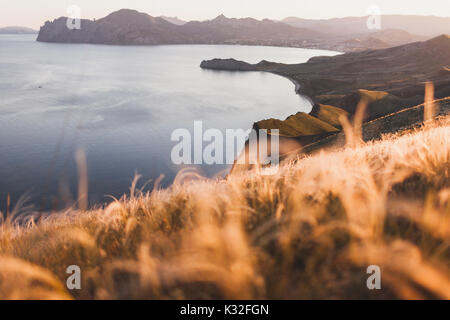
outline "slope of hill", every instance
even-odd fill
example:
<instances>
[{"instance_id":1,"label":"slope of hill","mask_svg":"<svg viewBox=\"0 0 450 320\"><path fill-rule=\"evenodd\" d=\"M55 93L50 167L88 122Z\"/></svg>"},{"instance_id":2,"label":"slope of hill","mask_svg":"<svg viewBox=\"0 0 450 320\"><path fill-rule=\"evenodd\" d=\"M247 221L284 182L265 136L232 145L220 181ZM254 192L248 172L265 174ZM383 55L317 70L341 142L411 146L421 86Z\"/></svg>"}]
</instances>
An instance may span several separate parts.
<instances>
[{"instance_id":1,"label":"slope of hill","mask_svg":"<svg viewBox=\"0 0 450 320\"><path fill-rule=\"evenodd\" d=\"M395 96L384 91L372 91L360 89L356 91L342 97L342 98L327 100L328 103L332 102L332 104L344 110L351 115L355 114L359 102L364 101L367 105L365 120L372 120L381 116L395 112L405 107L402 100L396 96Z\"/></svg>"},{"instance_id":2,"label":"slope of hill","mask_svg":"<svg viewBox=\"0 0 450 320\"><path fill-rule=\"evenodd\" d=\"M319 104L315 104L312 109L310 115L315 117L337 128L341 127L340 117L348 117L349 113L341 108L329 105Z\"/></svg>"},{"instance_id":3,"label":"slope of hill","mask_svg":"<svg viewBox=\"0 0 450 320\"><path fill-rule=\"evenodd\" d=\"M167 190L160 189L144 194L132 188L131 194L106 206L88 211L74 209L47 215L35 213L28 208L17 208L4 219L0 229L0 296L4 299L309 299L450 299L450 251L447 244L450 236L449 193L450 123L448 119L401 134L386 136L380 141L320 153L281 165L276 174L264 175L257 171L230 175L226 180L204 179L179 182ZM368 290L366 285L368 265L378 265L382 271L382 290ZM67 266L77 264L82 269L81 290L67 290Z\"/></svg>"},{"instance_id":4,"label":"slope of hill","mask_svg":"<svg viewBox=\"0 0 450 320\"><path fill-rule=\"evenodd\" d=\"M397 46L409 43L428 40L430 37L416 35L400 29L385 29L378 31L374 32L370 32L367 36L371 38L377 39L388 42L391 46ZM441 34L437 34L438 37Z\"/></svg>"},{"instance_id":5,"label":"slope of hill","mask_svg":"<svg viewBox=\"0 0 450 320\"><path fill-rule=\"evenodd\" d=\"M201 62L201 68L221 70L250 71L267 71L285 76L298 83L298 91L309 96L315 103L311 113L307 117L301 113L290 117L286 120L271 119L260 121L255 124L256 129L279 129L283 139L283 156L297 153L306 145L313 145L320 149L329 141L335 142L338 136L342 142L344 133L330 134L340 130L343 116L352 118L355 114L359 103L363 101L366 107L362 120L371 122L394 113L396 121L384 120L392 125L377 129L369 129L365 137L374 138L377 133L394 132L402 127L423 121L413 112L400 112L420 103L424 96L424 82L431 81L436 85L435 93L438 98L447 98L450 85L450 74L448 66L450 62L450 36L444 35L427 41L381 50L374 50L357 53L350 53L332 57L316 57L304 64L288 65L263 61L257 64L251 64L231 59L217 59ZM233 170L248 170L246 164L242 166L233 166ZM447 115L448 104L444 103L442 112ZM318 123L326 125L317 126Z\"/></svg>"},{"instance_id":6,"label":"slope of hill","mask_svg":"<svg viewBox=\"0 0 450 320\"><path fill-rule=\"evenodd\" d=\"M343 54L331 57L318 57L312 58L306 63L289 65L264 61L257 64L249 64L241 61L216 59L202 62L202 68L249 71L251 70L272 72L290 78L298 83L300 92L307 95L317 103L338 106L342 104L343 108L350 112L354 111L359 97L346 96L352 94L356 94L359 89L384 92L388 96L383 101L387 110L377 109L373 116L378 116L395 111L395 106L401 106L406 107L420 104L423 100L424 82L431 81L435 84L435 94L437 98L443 98L449 96L450 80L450 37L446 34L427 41L408 44L391 48Z\"/></svg>"},{"instance_id":7,"label":"slope of hill","mask_svg":"<svg viewBox=\"0 0 450 320\"><path fill-rule=\"evenodd\" d=\"M298 136L309 136L316 135L333 132L337 132L339 130L330 124L316 117L310 115L306 113L301 112L287 118L287 119L283 121L276 119L270 119L258 121L255 125L255 130L263 129L267 129L270 134L270 129L278 129L280 135L285 136L289 136L293 137Z\"/></svg>"},{"instance_id":8,"label":"slope of hill","mask_svg":"<svg viewBox=\"0 0 450 320\"><path fill-rule=\"evenodd\" d=\"M362 126L362 137L363 141L369 141L382 138L383 135L404 131L402 130L410 130L422 124L424 120L424 103L417 106L405 108L399 108L400 111L386 115L365 123ZM339 132L304 146L302 150L303 152L310 153L328 148L339 148L344 146L346 142L346 137L345 132ZM450 116L450 97L434 101L434 107L436 110L436 116L448 119Z\"/></svg>"},{"instance_id":9,"label":"slope of hill","mask_svg":"<svg viewBox=\"0 0 450 320\"><path fill-rule=\"evenodd\" d=\"M405 31L412 34L429 37L435 37L441 34L450 34L450 17L423 16L411 15L381 15L381 30L390 29L396 29ZM339 36L359 35L363 34L372 33L367 27L368 16L364 17L354 17L336 18L321 20L305 19L293 17L289 17L281 21L296 27L306 28Z\"/></svg>"}]
</instances>

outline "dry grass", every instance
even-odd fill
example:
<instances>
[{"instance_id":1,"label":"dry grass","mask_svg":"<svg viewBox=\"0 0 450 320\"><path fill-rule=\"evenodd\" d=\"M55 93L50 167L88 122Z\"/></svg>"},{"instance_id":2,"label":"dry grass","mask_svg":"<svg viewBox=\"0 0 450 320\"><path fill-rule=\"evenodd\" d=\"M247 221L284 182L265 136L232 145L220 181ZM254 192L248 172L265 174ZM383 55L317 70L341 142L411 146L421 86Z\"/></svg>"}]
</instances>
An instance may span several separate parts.
<instances>
[{"instance_id":1,"label":"dry grass","mask_svg":"<svg viewBox=\"0 0 450 320\"><path fill-rule=\"evenodd\" d=\"M101 209L86 211L69 210L38 219L28 218L28 225L16 209L0 227L0 299L45 298L117 299L122 298L155 299L167 298L186 299L225 298L229 299L272 298L276 299L363 298L383 299L392 298L450 298L450 143L450 118L445 118L408 133L386 136L380 141L354 145L339 151L325 152L284 164L276 174L267 177L256 172L237 174L220 181L198 180L174 185L169 189L143 194L131 189L131 194ZM80 265L82 272L82 290L69 292L65 287L66 267L73 264ZM380 265L382 273L382 290L368 290L366 286L366 267L373 264Z\"/></svg>"},{"instance_id":2,"label":"dry grass","mask_svg":"<svg viewBox=\"0 0 450 320\"><path fill-rule=\"evenodd\" d=\"M330 124L318 118L302 112L296 114L289 117L285 120L272 119L264 120L257 122L258 129L266 129L270 132L271 129L278 129L280 135L284 136L295 137L309 135L313 135L325 133L330 132L335 132L340 131L334 127Z\"/></svg>"},{"instance_id":3,"label":"dry grass","mask_svg":"<svg viewBox=\"0 0 450 320\"><path fill-rule=\"evenodd\" d=\"M319 104L317 106L317 110L312 109L314 113L313 115L323 121L330 124L334 127L337 128L341 128L341 124L339 120L340 116L347 116L348 118L348 112L340 108L329 105Z\"/></svg>"}]
</instances>

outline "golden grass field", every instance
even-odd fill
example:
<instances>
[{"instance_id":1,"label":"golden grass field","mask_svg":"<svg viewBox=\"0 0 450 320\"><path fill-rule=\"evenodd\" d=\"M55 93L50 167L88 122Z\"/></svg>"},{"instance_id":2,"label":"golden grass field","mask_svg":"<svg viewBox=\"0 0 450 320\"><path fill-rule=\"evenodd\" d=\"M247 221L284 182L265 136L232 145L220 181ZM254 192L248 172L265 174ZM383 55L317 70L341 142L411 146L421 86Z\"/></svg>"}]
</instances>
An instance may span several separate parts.
<instances>
[{"instance_id":1,"label":"golden grass field","mask_svg":"<svg viewBox=\"0 0 450 320\"><path fill-rule=\"evenodd\" d=\"M102 208L85 211L74 209L28 220L22 215L28 208L12 210L0 226L0 299L7 299L241 299L428 299L450 299L450 117L444 117L415 129L386 136L382 140L365 143L352 143L343 149L321 152L284 163L275 175L263 175L257 171L233 174L222 180L205 180L188 171L182 171L172 187L147 193L138 192L133 184L130 194ZM66 267L76 264L82 268L82 290L66 290ZM366 267L377 264L381 268L382 290L368 290Z\"/></svg>"}]
</instances>

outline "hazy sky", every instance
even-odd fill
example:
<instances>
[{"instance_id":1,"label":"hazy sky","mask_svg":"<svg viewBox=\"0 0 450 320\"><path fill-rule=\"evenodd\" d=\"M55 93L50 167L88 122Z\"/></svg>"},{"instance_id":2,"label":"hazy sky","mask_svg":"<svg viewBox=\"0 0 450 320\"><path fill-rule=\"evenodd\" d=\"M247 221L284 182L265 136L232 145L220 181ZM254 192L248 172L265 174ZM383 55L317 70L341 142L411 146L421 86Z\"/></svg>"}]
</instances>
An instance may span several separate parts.
<instances>
[{"instance_id":1,"label":"hazy sky","mask_svg":"<svg viewBox=\"0 0 450 320\"><path fill-rule=\"evenodd\" d=\"M382 14L412 14L450 16L450 0L316 0L0 0L0 27L13 25L20 26L29 26L37 29L47 20L51 20L58 17L67 15L66 10L69 5L78 5L82 11L82 18L90 19L103 17L113 11L123 8L128 8L142 11L154 16L164 15L169 16L177 16L186 20L199 20L210 19L222 13L229 17L246 17L279 19L289 16L295 16L307 18L325 18L349 16L364 16L368 7L376 4L381 10Z\"/></svg>"}]
</instances>

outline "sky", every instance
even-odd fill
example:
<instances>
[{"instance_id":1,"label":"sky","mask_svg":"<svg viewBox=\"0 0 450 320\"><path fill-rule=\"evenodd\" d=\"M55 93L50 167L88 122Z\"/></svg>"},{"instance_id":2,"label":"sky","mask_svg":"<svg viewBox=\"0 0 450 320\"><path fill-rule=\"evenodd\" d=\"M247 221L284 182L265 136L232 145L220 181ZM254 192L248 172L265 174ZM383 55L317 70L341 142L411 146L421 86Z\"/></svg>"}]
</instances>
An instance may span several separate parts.
<instances>
[{"instance_id":1,"label":"sky","mask_svg":"<svg viewBox=\"0 0 450 320\"><path fill-rule=\"evenodd\" d=\"M229 17L239 18L244 17L279 19L291 16L314 19L351 16L365 16L368 8L374 5L378 6L383 14L408 14L431 15L450 17L450 0L321 0L0 0L0 27L9 26L25 26L37 29L46 21L67 15L67 8L71 5L77 5L81 10L81 17L86 19L101 18L114 11L124 8L133 9L147 13L153 16L176 16L185 20L201 20L212 19L220 14L224 14Z\"/></svg>"}]
</instances>

